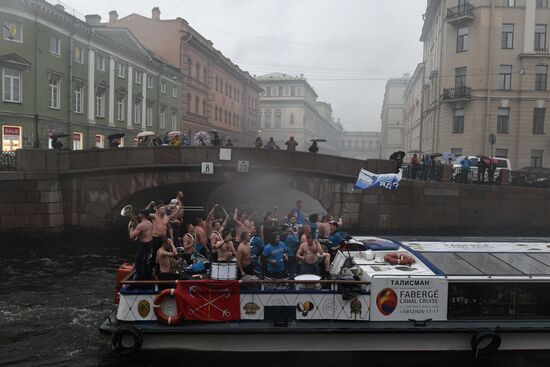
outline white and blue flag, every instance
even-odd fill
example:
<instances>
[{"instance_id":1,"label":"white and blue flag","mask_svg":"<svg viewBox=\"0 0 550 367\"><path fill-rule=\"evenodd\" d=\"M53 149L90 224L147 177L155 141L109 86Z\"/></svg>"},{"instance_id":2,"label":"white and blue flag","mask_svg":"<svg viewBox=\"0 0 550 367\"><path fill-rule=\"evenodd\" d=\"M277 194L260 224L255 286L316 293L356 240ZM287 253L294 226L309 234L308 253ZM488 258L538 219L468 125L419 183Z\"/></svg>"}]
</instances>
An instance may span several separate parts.
<instances>
[{"instance_id":1,"label":"white and blue flag","mask_svg":"<svg viewBox=\"0 0 550 367\"><path fill-rule=\"evenodd\" d=\"M354 188L362 190L374 187L381 187L390 190L394 190L398 189L400 181L402 177L402 170L400 169L398 173L378 174L373 173L368 171L362 168L360 172Z\"/></svg>"}]
</instances>

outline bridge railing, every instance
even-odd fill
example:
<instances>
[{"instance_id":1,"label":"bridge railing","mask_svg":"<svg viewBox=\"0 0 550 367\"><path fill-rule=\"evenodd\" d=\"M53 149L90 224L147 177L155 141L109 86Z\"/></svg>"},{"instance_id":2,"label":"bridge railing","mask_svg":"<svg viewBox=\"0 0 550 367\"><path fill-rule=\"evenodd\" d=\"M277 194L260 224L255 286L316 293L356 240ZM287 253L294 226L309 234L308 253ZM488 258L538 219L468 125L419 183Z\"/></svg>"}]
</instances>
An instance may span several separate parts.
<instances>
[{"instance_id":1,"label":"bridge railing","mask_svg":"<svg viewBox=\"0 0 550 367\"><path fill-rule=\"evenodd\" d=\"M1 153L0 154L0 171L11 171L16 169L16 156L15 152L3 152Z\"/></svg>"}]
</instances>

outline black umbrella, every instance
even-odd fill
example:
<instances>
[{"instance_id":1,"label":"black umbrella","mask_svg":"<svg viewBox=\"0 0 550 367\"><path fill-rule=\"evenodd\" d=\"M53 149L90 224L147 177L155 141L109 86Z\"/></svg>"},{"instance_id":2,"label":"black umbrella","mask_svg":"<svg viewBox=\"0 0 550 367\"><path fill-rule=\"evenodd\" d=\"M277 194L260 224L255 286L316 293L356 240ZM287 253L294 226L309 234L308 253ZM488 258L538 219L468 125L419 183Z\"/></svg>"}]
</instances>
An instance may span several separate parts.
<instances>
[{"instance_id":1,"label":"black umbrella","mask_svg":"<svg viewBox=\"0 0 550 367\"><path fill-rule=\"evenodd\" d=\"M392 153L389 158L391 160L401 160L405 157L406 153L402 151L397 151L393 153Z\"/></svg>"},{"instance_id":2,"label":"black umbrella","mask_svg":"<svg viewBox=\"0 0 550 367\"><path fill-rule=\"evenodd\" d=\"M54 139L66 137L70 136L70 134L66 133L53 133L51 136L52 139Z\"/></svg>"},{"instance_id":3,"label":"black umbrella","mask_svg":"<svg viewBox=\"0 0 550 367\"><path fill-rule=\"evenodd\" d=\"M430 157L434 158L439 157L440 157L444 154L440 153L434 153L430 154Z\"/></svg>"},{"instance_id":4,"label":"black umbrella","mask_svg":"<svg viewBox=\"0 0 550 367\"><path fill-rule=\"evenodd\" d=\"M312 139L309 141L314 142L326 142L326 139Z\"/></svg>"},{"instance_id":5,"label":"black umbrella","mask_svg":"<svg viewBox=\"0 0 550 367\"><path fill-rule=\"evenodd\" d=\"M120 139L126 135L123 133L114 133L116 134L112 134L107 137L108 139L109 140Z\"/></svg>"}]
</instances>

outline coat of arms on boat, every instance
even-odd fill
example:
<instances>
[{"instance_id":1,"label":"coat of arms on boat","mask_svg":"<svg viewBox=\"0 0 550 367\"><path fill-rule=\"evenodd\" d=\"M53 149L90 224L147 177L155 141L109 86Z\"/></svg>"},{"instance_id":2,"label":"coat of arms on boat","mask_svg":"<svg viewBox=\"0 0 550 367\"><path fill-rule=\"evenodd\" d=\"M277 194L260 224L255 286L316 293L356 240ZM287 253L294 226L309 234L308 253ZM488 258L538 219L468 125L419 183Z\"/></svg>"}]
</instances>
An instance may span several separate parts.
<instances>
[{"instance_id":1,"label":"coat of arms on boat","mask_svg":"<svg viewBox=\"0 0 550 367\"><path fill-rule=\"evenodd\" d=\"M315 307L313 303L309 301L302 303L301 302L296 305L298 311L302 312L302 316L306 317L308 313L314 309Z\"/></svg>"},{"instance_id":2,"label":"coat of arms on boat","mask_svg":"<svg viewBox=\"0 0 550 367\"><path fill-rule=\"evenodd\" d=\"M356 321L357 317L357 316L361 316L362 310L362 305L360 301L356 298L354 298L350 303L350 311Z\"/></svg>"},{"instance_id":3,"label":"coat of arms on boat","mask_svg":"<svg viewBox=\"0 0 550 367\"><path fill-rule=\"evenodd\" d=\"M142 318L146 318L149 314L151 309L150 304L147 300L142 300L138 303L137 310L139 314Z\"/></svg>"},{"instance_id":4,"label":"coat of arms on boat","mask_svg":"<svg viewBox=\"0 0 550 367\"><path fill-rule=\"evenodd\" d=\"M260 308L256 303L252 302L247 302L243 307L244 310L247 315L256 314L256 313Z\"/></svg>"}]
</instances>

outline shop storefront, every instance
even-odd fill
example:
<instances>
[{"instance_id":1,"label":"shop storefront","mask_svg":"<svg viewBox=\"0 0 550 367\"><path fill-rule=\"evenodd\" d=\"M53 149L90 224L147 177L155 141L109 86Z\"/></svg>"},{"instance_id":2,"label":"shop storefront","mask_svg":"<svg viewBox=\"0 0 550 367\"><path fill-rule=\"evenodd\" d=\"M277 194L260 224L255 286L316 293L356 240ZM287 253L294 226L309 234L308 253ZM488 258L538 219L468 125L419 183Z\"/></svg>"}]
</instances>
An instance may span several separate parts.
<instances>
[{"instance_id":1,"label":"shop storefront","mask_svg":"<svg viewBox=\"0 0 550 367\"><path fill-rule=\"evenodd\" d=\"M18 149L22 148L22 127L18 126L2 125L2 152L12 152Z\"/></svg>"}]
</instances>

